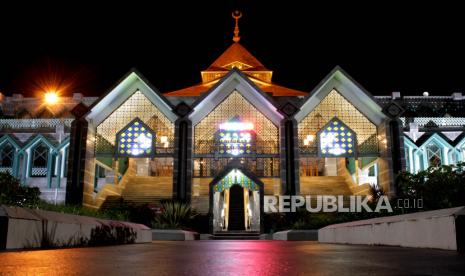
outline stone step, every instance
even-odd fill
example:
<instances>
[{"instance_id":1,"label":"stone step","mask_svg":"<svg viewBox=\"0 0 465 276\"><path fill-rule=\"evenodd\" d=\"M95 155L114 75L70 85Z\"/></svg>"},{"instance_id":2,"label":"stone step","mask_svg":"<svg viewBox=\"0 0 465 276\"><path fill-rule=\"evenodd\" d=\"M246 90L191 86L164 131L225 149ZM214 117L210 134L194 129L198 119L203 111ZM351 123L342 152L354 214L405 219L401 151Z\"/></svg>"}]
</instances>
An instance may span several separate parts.
<instances>
[{"instance_id":1,"label":"stone step","mask_svg":"<svg viewBox=\"0 0 465 276\"><path fill-rule=\"evenodd\" d=\"M210 237L214 240L259 240L260 238L260 233L256 231L229 231L225 232L216 232Z\"/></svg>"},{"instance_id":2,"label":"stone step","mask_svg":"<svg viewBox=\"0 0 465 276\"><path fill-rule=\"evenodd\" d=\"M349 186L344 177L340 176L315 176L313 177L305 177L301 178L300 189L300 194L303 195L352 195L353 193Z\"/></svg>"}]
</instances>

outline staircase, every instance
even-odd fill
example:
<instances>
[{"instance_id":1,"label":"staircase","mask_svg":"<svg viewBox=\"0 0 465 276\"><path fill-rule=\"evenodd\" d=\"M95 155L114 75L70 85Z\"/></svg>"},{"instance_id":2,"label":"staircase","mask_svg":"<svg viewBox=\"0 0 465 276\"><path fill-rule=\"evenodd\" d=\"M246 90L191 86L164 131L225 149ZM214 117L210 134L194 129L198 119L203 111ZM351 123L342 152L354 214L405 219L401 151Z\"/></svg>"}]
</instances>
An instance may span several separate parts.
<instances>
[{"instance_id":1,"label":"staircase","mask_svg":"<svg viewBox=\"0 0 465 276\"><path fill-rule=\"evenodd\" d=\"M300 177L300 194L303 195L352 195L353 193L350 188L348 184L343 176L313 176L309 177Z\"/></svg>"},{"instance_id":2,"label":"staircase","mask_svg":"<svg viewBox=\"0 0 465 276\"><path fill-rule=\"evenodd\" d=\"M119 206L121 199L124 199L124 202L139 205L150 203L159 203L163 199L172 199L172 176L162 177L140 176L129 176L126 184L120 195L122 196L114 195L108 195L101 208L104 209L110 209Z\"/></svg>"},{"instance_id":3,"label":"staircase","mask_svg":"<svg viewBox=\"0 0 465 276\"><path fill-rule=\"evenodd\" d=\"M228 230L245 230L244 204L244 195L243 188L238 185L234 185L230 188L229 205L229 215Z\"/></svg>"},{"instance_id":4,"label":"staircase","mask_svg":"<svg viewBox=\"0 0 465 276\"><path fill-rule=\"evenodd\" d=\"M216 240L259 240L260 238L260 233L257 231L226 231L224 232L216 232L212 235L211 239Z\"/></svg>"}]
</instances>

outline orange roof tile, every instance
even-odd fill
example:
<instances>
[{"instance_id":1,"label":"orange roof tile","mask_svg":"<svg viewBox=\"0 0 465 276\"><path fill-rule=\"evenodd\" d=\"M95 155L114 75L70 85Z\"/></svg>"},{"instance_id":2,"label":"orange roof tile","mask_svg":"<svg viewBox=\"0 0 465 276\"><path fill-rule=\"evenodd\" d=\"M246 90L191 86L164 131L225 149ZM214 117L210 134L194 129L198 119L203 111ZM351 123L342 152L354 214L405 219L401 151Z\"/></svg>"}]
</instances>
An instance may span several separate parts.
<instances>
[{"instance_id":1,"label":"orange roof tile","mask_svg":"<svg viewBox=\"0 0 465 276\"><path fill-rule=\"evenodd\" d=\"M274 96L307 96L308 93L288 88L272 83L265 83L256 79L249 77L249 79L253 81L262 91L270 93ZM180 96L195 97L199 96L203 93L207 92L217 81L211 81L213 82L198 84L193 86L178 90L170 92L164 93L165 96Z\"/></svg>"},{"instance_id":2,"label":"orange roof tile","mask_svg":"<svg viewBox=\"0 0 465 276\"><path fill-rule=\"evenodd\" d=\"M215 71L224 70L226 66L234 62L240 62L250 66L249 70L268 70L247 50L239 43L233 43L229 48L208 67L206 71Z\"/></svg>"},{"instance_id":3,"label":"orange roof tile","mask_svg":"<svg viewBox=\"0 0 465 276\"><path fill-rule=\"evenodd\" d=\"M204 71L202 71L202 75L203 83L175 91L164 93L165 96L177 96L196 97L206 92L230 70L235 67L245 73L249 79L255 83L262 91L270 93L274 96L305 96L308 94L301 91L288 88L275 84L271 82L271 76L272 72L266 68L248 51L239 43L235 42L218 58ZM268 74L266 78L262 76L260 78L260 73Z\"/></svg>"}]
</instances>

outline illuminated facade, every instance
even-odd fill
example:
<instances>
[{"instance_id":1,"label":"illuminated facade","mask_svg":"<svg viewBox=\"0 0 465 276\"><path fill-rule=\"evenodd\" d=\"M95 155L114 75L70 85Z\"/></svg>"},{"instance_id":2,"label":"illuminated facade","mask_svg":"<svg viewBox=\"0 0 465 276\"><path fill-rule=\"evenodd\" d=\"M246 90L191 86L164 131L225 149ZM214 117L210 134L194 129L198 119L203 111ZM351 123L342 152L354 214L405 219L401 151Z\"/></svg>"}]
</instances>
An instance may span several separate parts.
<instances>
[{"instance_id":1,"label":"illuminated facade","mask_svg":"<svg viewBox=\"0 0 465 276\"><path fill-rule=\"evenodd\" d=\"M289 194L314 195L338 195L367 194L369 185L380 185L391 194L395 193L394 176L397 171L406 170L414 173L432 166L452 164L465 160L465 99L460 92L449 97L419 96L402 96L396 91L390 96L372 96L341 69L336 67L310 94L272 83L272 73L240 44L238 29L231 46L201 74L202 83L172 92L160 93L138 71L132 71L104 95L98 98L75 94L71 97L49 98L24 98L20 95L1 96L0 170L18 177L24 185L41 187L43 198L49 201L82 204L91 208L109 208L122 197L129 202L157 204L161 199L173 198L190 202L199 213L210 213L212 231L242 230L259 232L263 224L263 196Z\"/></svg>"}]
</instances>

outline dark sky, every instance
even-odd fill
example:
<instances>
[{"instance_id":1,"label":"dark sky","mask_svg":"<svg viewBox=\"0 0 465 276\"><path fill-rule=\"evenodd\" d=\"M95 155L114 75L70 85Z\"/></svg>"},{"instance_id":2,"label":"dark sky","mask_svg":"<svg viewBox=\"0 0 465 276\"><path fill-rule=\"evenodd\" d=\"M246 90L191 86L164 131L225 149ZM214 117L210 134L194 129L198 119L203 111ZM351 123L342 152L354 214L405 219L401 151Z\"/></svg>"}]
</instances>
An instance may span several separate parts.
<instances>
[{"instance_id":1,"label":"dark sky","mask_svg":"<svg viewBox=\"0 0 465 276\"><path fill-rule=\"evenodd\" d=\"M266 66L274 71L274 81L285 86L310 92L335 65L340 65L374 95L387 95L394 91L400 91L404 94L419 95L424 91L429 91L431 95L449 95L453 92L465 91L465 41L465 26L463 9L456 5L443 6L421 3L411 5L375 3L356 6L334 2L324 5L316 1L184 1L172 0L143 4L131 1L121 4L110 1L104 6L77 4L38 4L16 3L14 7L0 6L0 91L5 94L19 93L34 95L44 88L44 83L58 82L67 87L62 93L82 92L86 95L101 95L134 66L164 93L200 82L200 70L204 69L231 44L234 23L230 13L235 9L241 9L244 15L240 22L241 43Z\"/></svg>"}]
</instances>

